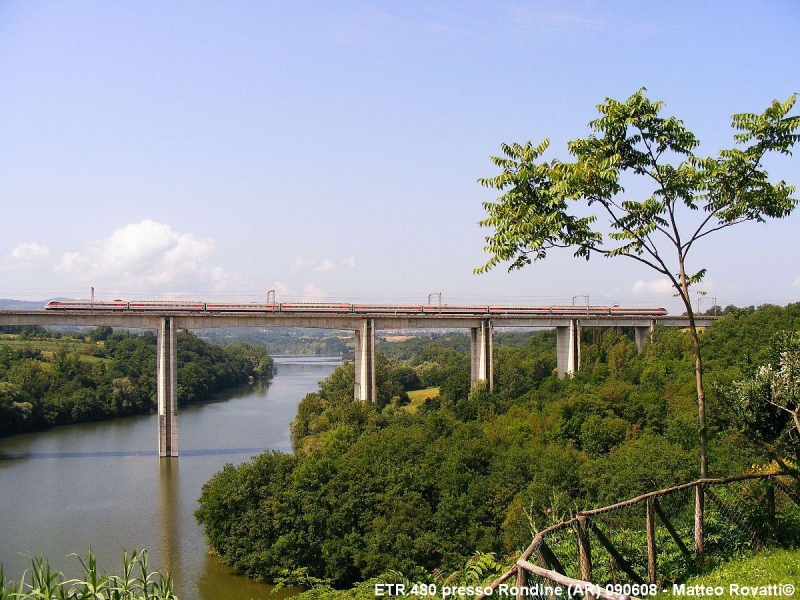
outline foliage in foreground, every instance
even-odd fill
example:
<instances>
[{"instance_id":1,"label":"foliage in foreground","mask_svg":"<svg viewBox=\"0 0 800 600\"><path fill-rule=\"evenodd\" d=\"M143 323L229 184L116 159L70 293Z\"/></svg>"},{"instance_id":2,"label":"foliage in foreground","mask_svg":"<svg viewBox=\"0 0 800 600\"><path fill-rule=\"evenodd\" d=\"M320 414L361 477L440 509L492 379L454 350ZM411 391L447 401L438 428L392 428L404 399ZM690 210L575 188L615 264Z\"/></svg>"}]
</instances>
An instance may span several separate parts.
<instances>
[{"instance_id":1,"label":"foliage in foreground","mask_svg":"<svg viewBox=\"0 0 800 600\"><path fill-rule=\"evenodd\" d=\"M112 600L178 600L173 590L172 578L157 571L149 573L147 565L147 554L145 550L140 551L134 550L130 557L126 551L123 555L122 568L120 575L100 572L94 555L90 549L85 559L79 559L83 570L82 579L65 579L63 574L52 570L48 561L41 556L31 558L31 568L24 573L18 582L6 581L0 564L0 600L93 600L97 599Z\"/></svg>"},{"instance_id":2,"label":"foliage in foreground","mask_svg":"<svg viewBox=\"0 0 800 600\"><path fill-rule=\"evenodd\" d=\"M411 590L414 584L435 584L435 588L427 586L422 590L427 593L415 595L426 599L442 598L443 587L489 586L509 565L500 564L492 554L479 553L468 560L463 569L446 576L440 573L416 575L413 582L401 573L390 571L345 590L337 590L325 585L316 586L297 596L295 600L373 600L376 596L376 586L384 586L378 589L388 589L385 584L401 584L406 586L406 591ZM685 590L699 586L716 588L721 585L723 591L721 597L732 597L729 586L733 584L743 587L781 586L784 591L788 585L800 587L800 550L772 549L751 557L736 559L717 567L708 573L691 578L685 584ZM658 597L672 596L672 586L663 586L664 593L659 593ZM537 579L531 578L529 585L535 584ZM516 580L512 578L509 583L514 586ZM735 596L753 595L740 593ZM681 596L692 595L685 592ZM564 598L568 595L564 589Z\"/></svg>"},{"instance_id":3,"label":"foliage in foreground","mask_svg":"<svg viewBox=\"0 0 800 600\"><path fill-rule=\"evenodd\" d=\"M414 598L426 598L430 600L443 598L442 592L445 587L453 588L484 587L489 585L511 566L513 559L499 561L495 554L478 552L467 560L462 567L448 574L436 569L431 573L418 570L411 577L397 571L387 571L381 575L359 583L348 590L337 590L327 585L315 586L297 596L295 600L374 600L379 594L389 596L391 588L387 585L404 585L403 595ZM469 594L466 598L472 598L476 595Z\"/></svg>"}]
</instances>

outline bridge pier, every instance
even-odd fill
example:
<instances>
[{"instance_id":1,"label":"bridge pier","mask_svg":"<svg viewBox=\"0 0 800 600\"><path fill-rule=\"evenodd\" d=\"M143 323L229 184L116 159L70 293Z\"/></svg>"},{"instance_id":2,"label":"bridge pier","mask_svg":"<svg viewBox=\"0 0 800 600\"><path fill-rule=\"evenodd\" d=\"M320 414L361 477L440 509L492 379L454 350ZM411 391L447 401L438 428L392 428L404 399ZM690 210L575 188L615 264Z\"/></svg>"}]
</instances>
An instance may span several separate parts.
<instances>
[{"instance_id":1,"label":"bridge pier","mask_svg":"<svg viewBox=\"0 0 800 600\"><path fill-rule=\"evenodd\" d=\"M635 341L638 350L641 351L646 341L652 341L652 335L655 330L655 321L653 320L649 326L638 326L634 327Z\"/></svg>"},{"instance_id":2,"label":"bridge pier","mask_svg":"<svg viewBox=\"0 0 800 600\"><path fill-rule=\"evenodd\" d=\"M474 387L477 383L484 382L488 390L493 390L493 328L490 320L482 320L480 327L474 327L470 328L471 338L471 385Z\"/></svg>"},{"instance_id":3,"label":"bridge pier","mask_svg":"<svg viewBox=\"0 0 800 600\"><path fill-rule=\"evenodd\" d=\"M571 375L578 371L580 364L580 321L575 319L569 321L569 326L560 326L556 327L557 337L557 370L559 378L563 378Z\"/></svg>"},{"instance_id":4,"label":"bridge pier","mask_svg":"<svg viewBox=\"0 0 800 600\"><path fill-rule=\"evenodd\" d=\"M377 402L375 364L375 321L371 318L362 320L360 328L355 330L355 376L354 399L370 402Z\"/></svg>"},{"instance_id":5,"label":"bridge pier","mask_svg":"<svg viewBox=\"0 0 800 600\"><path fill-rule=\"evenodd\" d=\"M172 317L162 317L157 336L157 388L158 410L158 457L178 457L177 389L176 358L177 328Z\"/></svg>"}]
</instances>

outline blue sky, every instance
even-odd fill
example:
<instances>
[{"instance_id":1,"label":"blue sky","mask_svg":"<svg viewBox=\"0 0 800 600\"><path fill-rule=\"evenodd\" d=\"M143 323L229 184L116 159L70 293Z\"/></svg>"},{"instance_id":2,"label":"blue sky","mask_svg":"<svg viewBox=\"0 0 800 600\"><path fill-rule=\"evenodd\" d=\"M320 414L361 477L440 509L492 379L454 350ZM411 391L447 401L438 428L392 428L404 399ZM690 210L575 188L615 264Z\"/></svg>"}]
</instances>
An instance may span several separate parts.
<instances>
[{"instance_id":1,"label":"blue sky","mask_svg":"<svg viewBox=\"0 0 800 600\"><path fill-rule=\"evenodd\" d=\"M794 1L750 2L147 2L7 2L0 2L0 297L39 299L56 296L87 297L91 285L99 297L258 300L276 288L278 299L353 300L424 302L429 293L441 291L445 302L569 303L573 295L588 294L592 302L678 306L656 274L626 259L582 261L563 251L511 275L502 268L483 276L471 272L485 262L482 202L497 197L475 181L497 173L489 159L504 142L551 139L550 157L566 158L566 141L588 135L596 105L608 97L624 99L643 86L700 137L704 155L732 145L731 113L764 110L771 100L800 92L800 4ZM702 289L724 306L800 301L800 212L782 221L744 225L708 239L697 249L691 267L709 269ZM798 156L769 161L774 178L800 184Z\"/></svg>"}]
</instances>

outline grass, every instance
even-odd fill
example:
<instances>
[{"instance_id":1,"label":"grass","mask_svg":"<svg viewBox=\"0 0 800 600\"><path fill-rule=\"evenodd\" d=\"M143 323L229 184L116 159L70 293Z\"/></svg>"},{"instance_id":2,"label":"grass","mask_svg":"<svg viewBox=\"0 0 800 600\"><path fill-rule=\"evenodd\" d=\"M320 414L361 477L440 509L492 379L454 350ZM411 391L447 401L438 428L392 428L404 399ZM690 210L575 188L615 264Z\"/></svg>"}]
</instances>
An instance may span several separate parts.
<instances>
[{"instance_id":1,"label":"grass","mask_svg":"<svg viewBox=\"0 0 800 600\"><path fill-rule=\"evenodd\" d=\"M411 401L412 402L405 407L409 412L416 412L421 405L423 404L425 400L438 397L440 393L440 388L438 387L425 388L427 389L409 391L408 395Z\"/></svg>"},{"instance_id":2,"label":"grass","mask_svg":"<svg viewBox=\"0 0 800 600\"><path fill-rule=\"evenodd\" d=\"M800 549L774 549L764 551L756 555L730 561L719 566L709 573L694 577L686 582L686 591L693 586L714 587L722 587L724 597L742 596L742 592L731 594L730 584L755 588L762 588L776 585L781 590L780 586L795 586L795 591L800 585ZM767 595L778 596L777 592ZM792 596L785 592L782 596ZM800 591L796 591L796 595L800 596Z\"/></svg>"},{"instance_id":3,"label":"grass","mask_svg":"<svg viewBox=\"0 0 800 600\"><path fill-rule=\"evenodd\" d=\"M84 355L80 355L79 359L82 362L93 364L94 363L106 362L110 362L113 360L109 358L102 358L94 356Z\"/></svg>"},{"instance_id":4,"label":"grass","mask_svg":"<svg viewBox=\"0 0 800 600\"><path fill-rule=\"evenodd\" d=\"M415 336L405 335L388 335L384 338L388 343L402 342L413 338Z\"/></svg>"}]
</instances>

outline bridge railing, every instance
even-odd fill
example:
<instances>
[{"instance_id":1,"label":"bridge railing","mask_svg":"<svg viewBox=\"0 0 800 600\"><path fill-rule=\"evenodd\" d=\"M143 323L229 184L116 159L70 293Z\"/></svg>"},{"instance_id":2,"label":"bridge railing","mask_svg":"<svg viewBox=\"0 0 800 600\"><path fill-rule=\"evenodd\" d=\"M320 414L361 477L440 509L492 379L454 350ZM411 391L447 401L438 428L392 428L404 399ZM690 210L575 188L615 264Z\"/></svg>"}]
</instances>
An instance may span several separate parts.
<instances>
[{"instance_id":1,"label":"bridge railing","mask_svg":"<svg viewBox=\"0 0 800 600\"><path fill-rule=\"evenodd\" d=\"M490 585L494 591L503 586L516 592L519 600L560 587L569 589L558 594L564 597L582 596L610 600L651 596L666 585L683 580L699 572L700 566L693 552L695 495L699 487L705 499L704 537L704 559L707 566L746 551L757 551L767 544L789 541L796 536L800 521L800 486L797 479L783 472L751 474L721 479L703 479L656 491L605 507L579 512L572 518L555 524L539 532L511 569Z\"/></svg>"}]
</instances>

